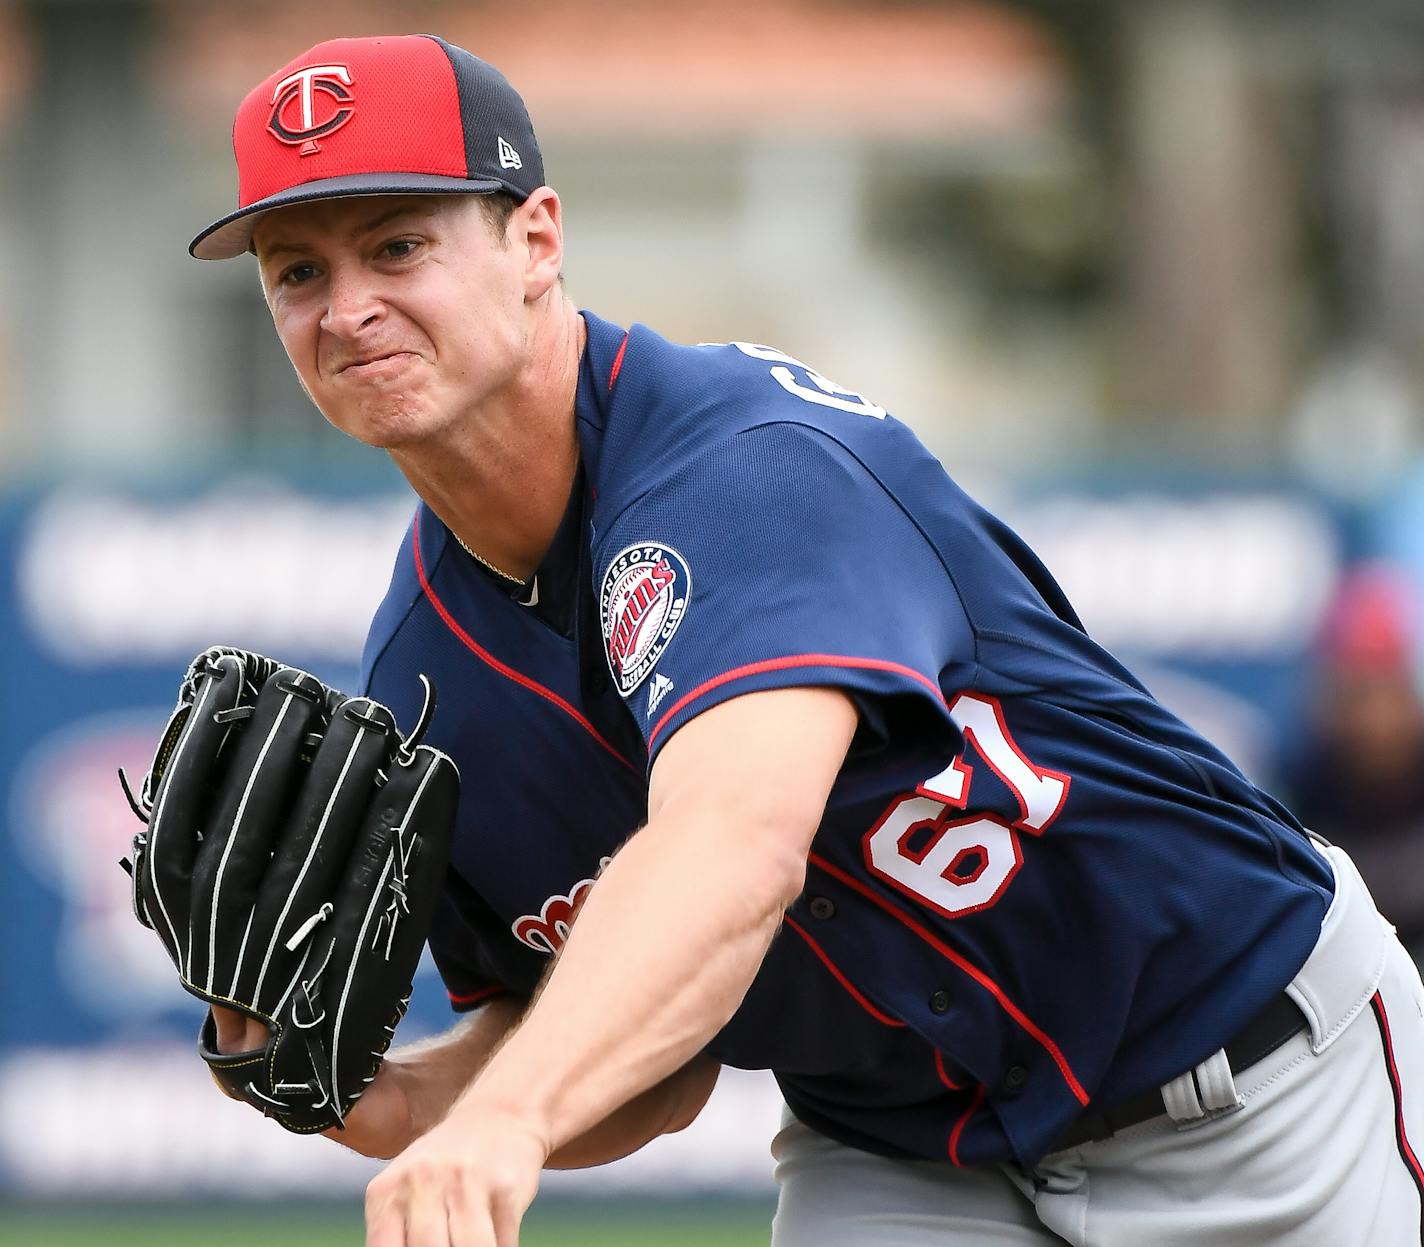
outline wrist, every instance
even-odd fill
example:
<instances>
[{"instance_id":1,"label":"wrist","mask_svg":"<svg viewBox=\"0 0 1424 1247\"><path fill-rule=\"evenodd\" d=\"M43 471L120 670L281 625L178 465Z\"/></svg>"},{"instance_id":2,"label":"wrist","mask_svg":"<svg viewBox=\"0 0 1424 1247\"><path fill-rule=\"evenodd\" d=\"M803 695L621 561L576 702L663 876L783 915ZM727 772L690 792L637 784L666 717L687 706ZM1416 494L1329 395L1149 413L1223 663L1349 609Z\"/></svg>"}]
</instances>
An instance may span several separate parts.
<instances>
[{"instance_id":1,"label":"wrist","mask_svg":"<svg viewBox=\"0 0 1424 1247\"><path fill-rule=\"evenodd\" d=\"M380 1075L392 1091L391 1102L399 1107L391 1123L391 1132L398 1145L395 1150L400 1151L429 1130L440 1118L440 1111L431 1107L431 1099L417 1062L394 1055L388 1055L383 1064Z\"/></svg>"},{"instance_id":2,"label":"wrist","mask_svg":"<svg viewBox=\"0 0 1424 1247\"><path fill-rule=\"evenodd\" d=\"M553 1136L549 1123L533 1104L521 1098L505 1096L490 1088L481 1087L478 1081L450 1107L446 1120L455 1130L472 1129L487 1131L493 1128L501 1138L518 1138L537 1154L541 1169L555 1150Z\"/></svg>"},{"instance_id":3,"label":"wrist","mask_svg":"<svg viewBox=\"0 0 1424 1247\"><path fill-rule=\"evenodd\" d=\"M414 1130L408 1093L392 1063L385 1062L363 1094L351 1108L341 1126L330 1128L322 1132L327 1137L364 1156L389 1160L404 1151L417 1136Z\"/></svg>"}]
</instances>

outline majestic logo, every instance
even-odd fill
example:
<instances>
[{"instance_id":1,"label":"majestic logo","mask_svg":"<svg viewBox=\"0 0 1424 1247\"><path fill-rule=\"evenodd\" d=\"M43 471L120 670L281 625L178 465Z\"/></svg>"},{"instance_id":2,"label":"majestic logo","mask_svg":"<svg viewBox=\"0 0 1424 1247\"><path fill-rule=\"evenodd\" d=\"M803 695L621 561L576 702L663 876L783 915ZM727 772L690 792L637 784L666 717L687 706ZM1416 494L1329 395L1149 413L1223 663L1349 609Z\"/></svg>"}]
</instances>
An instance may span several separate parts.
<instances>
[{"instance_id":1,"label":"majestic logo","mask_svg":"<svg viewBox=\"0 0 1424 1247\"><path fill-rule=\"evenodd\" d=\"M321 149L315 140L330 134L345 124L353 114L350 70L344 65L306 66L285 78L274 87L268 128L277 139L290 145L298 145L302 156L316 153Z\"/></svg>"},{"instance_id":2,"label":"majestic logo","mask_svg":"<svg viewBox=\"0 0 1424 1247\"><path fill-rule=\"evenodd\" d=\"M653 542L628 546L616 556L604 576L600 596L600 615L609 668L622 696L628 697L651 672L685 615L690 597L690 575L684 558L670 547Z\"/></svg>"},{"instance_id":3,"label":"majestic logo","mask_svg":"<svg viewBox=\"0 0 1424 1247\"><path fill-rule=\"evenodd\" d=\"M502 168L518 170L522 168L522 159L517 151L501 136L497 136L499 164Z\"/></svg>"},{"instance_id":4,"label":"majestic logo","mask_svg":"<svg viewBox=\"0 0 1424 1247\"><path fill-rule=\"evenodd\" d=\"M561 950L567 940L574 918L596 882L596 878L588 878L577 882L567 895L556 895L546 899L538 915L526 915L516 920L511 927L512 932L522 943L538 952L554 956ZM600 874L612 858L605 857L600 860L599 868Z\"/></svg>"}]
</instances>

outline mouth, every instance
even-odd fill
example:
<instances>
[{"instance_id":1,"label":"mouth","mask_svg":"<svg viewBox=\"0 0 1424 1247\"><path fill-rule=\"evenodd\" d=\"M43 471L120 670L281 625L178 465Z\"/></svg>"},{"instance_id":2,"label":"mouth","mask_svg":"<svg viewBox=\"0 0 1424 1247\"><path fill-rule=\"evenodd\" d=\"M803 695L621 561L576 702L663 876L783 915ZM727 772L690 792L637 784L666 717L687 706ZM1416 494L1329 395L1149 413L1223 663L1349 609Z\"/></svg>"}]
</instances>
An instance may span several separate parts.
<instances>
[{"instance_id":1,"label":"mouth","mask_svg":"<svg viewBox=\"0 0 1424 1247\"><path fill-rule=\"evenodd\" d=\"M362 378L383 376L402 370L419 358L413 351L394 351L353 361L338 370L338 375Z\"/></svg>"}]
</instances>

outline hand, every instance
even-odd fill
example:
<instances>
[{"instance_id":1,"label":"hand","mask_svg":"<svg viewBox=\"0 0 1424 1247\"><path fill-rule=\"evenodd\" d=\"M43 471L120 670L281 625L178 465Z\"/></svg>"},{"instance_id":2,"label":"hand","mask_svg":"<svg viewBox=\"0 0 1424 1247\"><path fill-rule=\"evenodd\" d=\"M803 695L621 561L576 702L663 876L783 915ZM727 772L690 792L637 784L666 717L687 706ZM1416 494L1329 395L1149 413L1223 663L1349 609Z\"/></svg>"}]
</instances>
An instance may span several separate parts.
<instances>
[{"instance_id":1,"label":"hand","mask_svg":"<svg viewBox=\"0 0 1424 1247\"><path fill-rule=\"evenodd\" d=\"M539 1175L550 1149L528 1124L517 1117L457 1105L451 1116L409 1146L366 1189L367 1247L517 1247L520 1223L537 1190Z\"/></svg>"},{"instance_id":2,"label":"hand","mask_svg":"<svg viewBox=\"0 0 1424 1247\"><path fill-rule=\"evenodd\" d=\"M347 697L304 672L249 652L214 646L194 658L138 798L127 795L144 828L133 839L132 900L135 916L161 939L184 988L213 1007L199 1033L198 1052L221 1089L298 1134L336 1127L360 1100L387 1052L441 896L458 798L458 773L449 757L418 742L434 707L431 687L414 734L402 737L391 710L365 697Z\"/></svg>"},{"instance_id":3,"label":"hand","mask_svg":"<svg viewBox=\"0 0 1424 1247\"><path fill-rule=\"evenodd\" d=\"M267 1024L242 1012L218 1005L211 1006L215 1025L218 1052L229 1055L265 1048L272 1033Z\"/></svg>"}]
</instances>

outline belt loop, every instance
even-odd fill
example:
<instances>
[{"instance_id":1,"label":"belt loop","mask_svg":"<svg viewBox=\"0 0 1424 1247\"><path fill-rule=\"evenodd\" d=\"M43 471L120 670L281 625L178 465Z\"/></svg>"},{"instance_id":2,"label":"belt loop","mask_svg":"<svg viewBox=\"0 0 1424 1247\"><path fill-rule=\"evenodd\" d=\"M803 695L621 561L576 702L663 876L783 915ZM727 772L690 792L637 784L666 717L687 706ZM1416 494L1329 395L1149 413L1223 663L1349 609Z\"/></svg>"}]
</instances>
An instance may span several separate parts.
<instances>
[{"instance_id":1,"label":"belt loop","mask_svg":"<svg viewBox=\"0 0 1424 1247\"><path fill-rule=\"evenodd\" d=\"M1175 1122L1185 1122L1198 1120L1205 1115L1199 1099L1192 1070L1188 1070L1161 1087L1162 1100L1167 1113Z\"/></svg>"},{"instance_id":2,"label":"belt loop","mask_svg":"<svg viewBox=\"0 0 1424 1247\"><path fill-rule=\"evenodd\" d=\"M1195 1068L1196 1080L1202 1106L1209 1112L1218 1113L1240 1107L1244 1102L1237 1094L1228 1057L1223 1048Z\"/></svg>"},{"instance_id":3,"label":"belt loop","mask_svg":"<svg viewBox=\"0 0 1424 1247\"><path fill-rule=\"evenodd\" d=\"M1236 1111L1245 1103L1237 1094L1228 1056L1224 1048L1219 1050L1203 1062L1162 1086L1161 1093L1166 1112L1179 1126L1188 1127Z\"/></svg>"}]
</instances>

